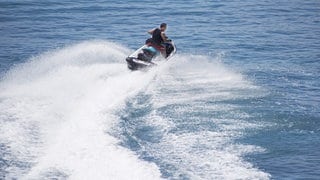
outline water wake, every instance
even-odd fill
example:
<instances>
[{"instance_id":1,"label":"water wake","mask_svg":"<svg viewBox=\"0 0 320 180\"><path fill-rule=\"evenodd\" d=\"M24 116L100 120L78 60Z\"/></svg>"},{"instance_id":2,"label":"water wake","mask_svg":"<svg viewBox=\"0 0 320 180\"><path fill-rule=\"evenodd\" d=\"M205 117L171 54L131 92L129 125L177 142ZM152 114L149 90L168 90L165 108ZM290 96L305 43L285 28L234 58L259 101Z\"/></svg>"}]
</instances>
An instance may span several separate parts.
<instances>
[{"instance_id":1,"label":"water wake","mask_svg":"<svg viewBox=\"0 0 320 180\"><path fill-rule=\"evenodd\" d=\"M247 101L262 95L260 89L244 79L240 74L229 71L219 61L219 56L214 60L201 56L184 56L175 57L175 61L168 63L167 70L158 74L156 80L142 93L135 97L128 100L125 108L119 112L121 128L116 130L116 134L123 139L123 144L136 151L144 159L153 161L159 166L163 177L178 179L268 179L270 175L255 168L243 159L244 154L262 152L263 148L237 143L237 139L243 137L248 129L253 130L264 126L250 121L250 115L241 109L241 101Z\"/></svg>"},{"instance_id":2,"label":"water wake","mask_svg":"<svg viewBox=\"0 0 320 180\"><path fill-rule=\"evenodd\" d=\"M123 62L128 50L115 44L104 42L87 42L36 57L25 64L17 66L6 76L1 84L1 133L1 141L10 154L3 159L8 163L6 169L8 178L17 178L22 175L28 178L57 176L68 177L72 179L103 179L107 177L111 179L151 179L160 177L160 173L154 164L139 160L134 153L117 145L118 140L107 134L115 119L112 112L124 99L138 91L151 81L154 72L142 73L138 72L134 73L128 71Z\"/></svg>"},{"instance_id":3,"label":"water wake","mask_svg":"<svg viewBox=\"0 0 320 180\"><path fill-rule=\"evenodd\" d=\"M0 134L1 174L7 178L41 179L46 178L90 179L137 179L182 178L224 178L228 179L245 178L267 179L269 175L260 171L241 158L245 153L263 151L258 147L233 143L240 136L246 128L259 128L257 125L246 121L247 114L227 101L247 99L258 96L256 87L243 79L239 74L228 71L221 63L199 56L177 56L170 62L146 72L130 72L123 61L130 50L113 43L93 41L95 42L86 42L41 55L11 69L3 78L0 85L0 131L5 133Z\"/></svg>"}]
</instances>

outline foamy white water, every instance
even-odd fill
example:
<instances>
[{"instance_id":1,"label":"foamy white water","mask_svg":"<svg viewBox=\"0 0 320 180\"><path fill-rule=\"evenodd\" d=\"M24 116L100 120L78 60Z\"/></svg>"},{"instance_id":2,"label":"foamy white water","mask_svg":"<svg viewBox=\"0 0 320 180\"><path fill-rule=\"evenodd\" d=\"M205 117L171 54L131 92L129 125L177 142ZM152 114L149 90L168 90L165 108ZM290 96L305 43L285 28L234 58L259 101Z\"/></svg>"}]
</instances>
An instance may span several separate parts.
<instances>
[{"instance_id":1,"label":"foamy white water","mask_svg":"<svg viewBox=\"0 0 320 180\"><path fill-rule=\"evenodd\" d=\"M156 79L139 98L130 100L131 105L120 112L126 114L122 118L124 122L124 128L142 147L138 151L146 158L153 158L165 167L163 171L166 176L178 179L269 179L270 175L254 167L243 158L246 154L264 152L263 148L257 146L237 144L233 141L242 137L245 129L260 129L261 125L249 122L245 119L250 115L241 111L240 107L226 103L218 103L220 102L244 99L252 97L258 97L262 95L258 87L245 80L241 74L230 71L219 62L220 56L210 60L205 56L180 55L160 68L166 69L158 73ZM136 110L143 109L150 112L145 115L137 115ZM139 135L147 130L146 137ZM132 121L136 124L131 125ZM142 102L141 99L147 99Z\"/></svg>"},{"instance_id":2,"label":"foamy white water","mask_svg":"<svg viewBox=\"0 0 320 180\"><path fill-rule=\"evenodd\" d=\"M1 117L7 121L1 121L1 142L7 142L13 158L28 164L28 168L10 167L8 178L19 178L23 177L27 179L41 178L48 176L64 176L73 179L118 179L152 179L161 177L159 171L155 164L140 160L133 152L117 145L118 140L108 134L109 130L113 125L115 119L112 113L127 97L133 95L147 85L154 76L153 72L145 73L138 72L134 73L128 71L123 61L128 50L113 43L101 42L86 42L42 55L34 58L28 62L13 69L1 84Z\"/></svg>"},{"instance_id":3,"label":"foamy white water","mask_svg":"<svg viewBox=\"0 0 320 180\"><path fill-rule=\"evenodd\" d=\"M134 172L140 162L146 165L140 175L155 172L155 176L170 179L266 179L319 179L320 175L320 25L319 17L320 0L264 1L206 1L202 0L186 1L129 1L109 0L105 1L1 0L0 5L0 167L0 179L25 178L47 179L56 177L62 179L84 177L92 179L100 175L112 178L112 167L105 170L104 158L99 159L107 149L117 155L117 150L109 150L106 145L123 150L121 157L129 156L134 158L127 161L136 162L129 171L126 165L115 174L122 174L126 178L126 171ZM169 24L165 34L177 44L178 53L170 62L147 73L134 73L128 77L124 58L141 45L149 37L146 31L159 26L163 22ZM73 46L69 45L91 39L107 39L129 47L130 49L104 41L86 42ZM223 52L224 58L214 57ZM114 95L119 95L123 98L115 100ZM135 86L132 81L139 84L141 79L143 84ZM59 50L50 50L67 45ZM63 157L68 162L61 162Z\"/></svg>"},{"instance_id":4,"label":"foamy white water","mask_svg":"<svg viewBox=\"0 0 320 180\"><path fill-rule=\"evenodd\" d=\"M48 178L87 179L158 179L162 177L167 178L166 172L170 171L172 178L208 179L212 178L227 179L248 178L267 179L269 175L255 168L241 157L247 153L262 152L262 148L248 145L234 144L233 140L241 136L241 130L248 128L259 128L259 126L240 120L247 115L241 112L235 107L228 105L211 105L203 102L210 100L217 101L246 98L256 96L256 87L244 79L240 74L230 71L217 61L209 62L206 57L198 56L176 56L169 62L146 72L132 72L127 69L124 59L131 51L114 43L99 41L92 41L79 44L44 54L33 58L24 64L19 65L12 69L1 82L0 89L1 129L0 141L6 144L8 154L5 158L14 162L8 169L7 178L38 179ZM147 125L155 127L155 131L147 133L145 141L140 143L145 152L158 161L146 161L140 151L135 151L120 145L124 140L116 135L120 120L118 112L125 108L127 102L135 103L136 94L150 95L151 113L143 118L143 124L133 117L129 119L135 128L140 128ZM197 111L208 112L236 112L230 114L238 114L239 119L210 117L206 121L218 127L214 130L206 129L199 131L183 130L183 124L180 120ZM201 127L201 119L194 115L190 115L191 121L185 125L196 128ZM171 165L174 169L164 168L165 163ZM135 110L127 109L123 114L127 113ZM133 133L132 138L137 138Z\"/></svg>"}]
</instances>

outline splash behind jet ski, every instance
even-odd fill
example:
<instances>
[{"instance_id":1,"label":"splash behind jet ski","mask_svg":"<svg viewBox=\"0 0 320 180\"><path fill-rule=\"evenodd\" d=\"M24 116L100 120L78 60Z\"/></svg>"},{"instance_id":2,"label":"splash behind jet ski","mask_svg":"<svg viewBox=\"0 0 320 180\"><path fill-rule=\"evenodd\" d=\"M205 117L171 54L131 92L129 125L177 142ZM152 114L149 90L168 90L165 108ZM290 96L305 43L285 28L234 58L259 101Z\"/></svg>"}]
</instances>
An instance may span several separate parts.
<instances>
[{"instance_id":1,"label":"splash behind jet ski","mask_svg":"<svg viewBox=\"0 0 320 180\"><path fill-rule=\"evenodd\" d=\"M126 58L127 64L129 69L132 70L140 70L152 67L158 65L153 61L157 59L158 61L171 59L170 58L176 53L176 46L175 46L173 41L169 41L163 44L163 46L156 45L151 42L151 41L147 40L145 45L144 45L137 50Z\"/></svg>"}]
</instances>

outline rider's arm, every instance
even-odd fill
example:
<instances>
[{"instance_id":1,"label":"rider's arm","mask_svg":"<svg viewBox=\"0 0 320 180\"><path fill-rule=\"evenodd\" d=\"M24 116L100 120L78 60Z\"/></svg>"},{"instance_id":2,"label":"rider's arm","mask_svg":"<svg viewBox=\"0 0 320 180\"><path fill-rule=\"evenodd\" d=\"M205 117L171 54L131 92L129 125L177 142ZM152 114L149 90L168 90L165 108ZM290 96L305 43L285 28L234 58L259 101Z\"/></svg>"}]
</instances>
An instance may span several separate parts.
<instances>
[{"instance_id":1,"label":"rider's arm","mask_svg":"<svg viewBox=\"0 0 320 180\"><path fill-rule=\"evenodd\" d=\"M149 30L148 33L152 35L155 29L156 28Z\"/></svg>"},{"instance_id":2,"label":"rider's arm","mask_svg":"<svg viewBox=\"0 0 320 180\"><path fill-rule=\"evenodd\" d=\"M161 36L164 42L167 42L168 41L167 37L164 32L161 32Z\"/></svg>"}]
</instances>

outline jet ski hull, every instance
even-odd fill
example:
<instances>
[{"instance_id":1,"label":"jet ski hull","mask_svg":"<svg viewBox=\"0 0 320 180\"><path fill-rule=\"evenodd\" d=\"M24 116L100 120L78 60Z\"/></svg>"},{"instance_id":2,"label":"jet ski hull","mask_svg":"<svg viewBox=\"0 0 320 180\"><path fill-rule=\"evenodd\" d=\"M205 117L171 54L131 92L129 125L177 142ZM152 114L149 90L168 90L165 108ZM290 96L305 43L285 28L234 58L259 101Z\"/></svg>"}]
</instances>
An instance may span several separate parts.
<instances>
[{"instance_id":1,"label":"jet ski hull","mask_svg":"<svg viewBox=\"0 0 320 180\"><path fill-rule=\"evenodd\" d=\"M144 70L148 69L157 65L157 64L153 62L156 59L160 61L161 60L167 60L171 58L176 52L176 48L173 42L170 42L170 51L166 51L162 52L157 48L150 44L147 44L143 46L137 50L132 54L126 58L127 65L130 70ZM162 57L163 58L158 58L158 57Z\"/></svg>"},{"instance_id":2,"label":"jet ski hull","mask_svg":"<svg viewBox=\"0 0 320 180\"><path fill-rule=\"evenodd\" d=\"M131 70L136 70L150 68L156 65L155 63L144 61L138 59L134 57L127 57L126 59L128 67Z\"/></svg>"}]
</instances>

